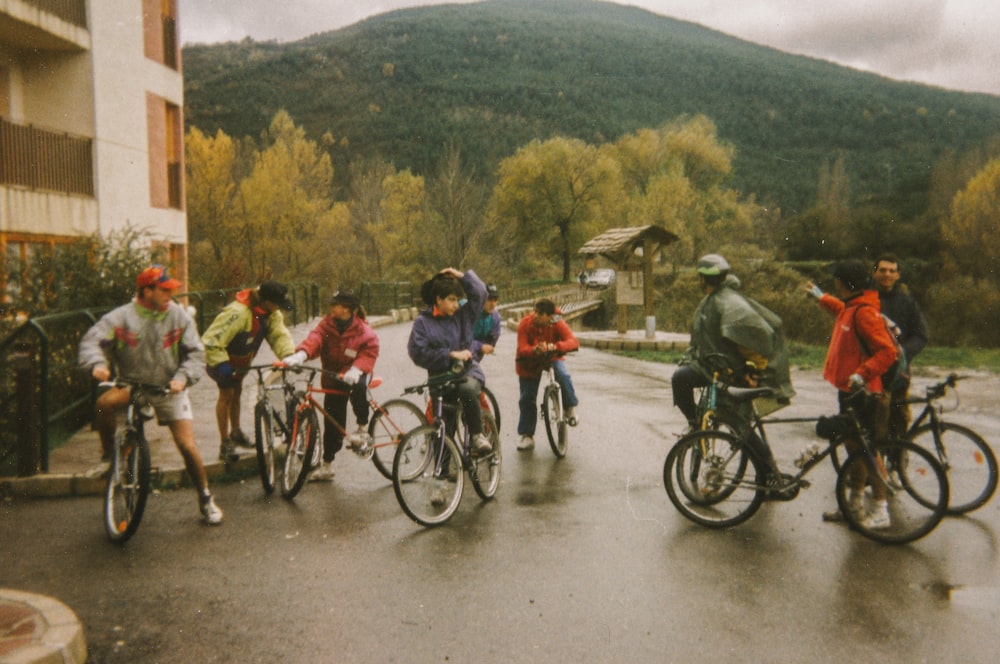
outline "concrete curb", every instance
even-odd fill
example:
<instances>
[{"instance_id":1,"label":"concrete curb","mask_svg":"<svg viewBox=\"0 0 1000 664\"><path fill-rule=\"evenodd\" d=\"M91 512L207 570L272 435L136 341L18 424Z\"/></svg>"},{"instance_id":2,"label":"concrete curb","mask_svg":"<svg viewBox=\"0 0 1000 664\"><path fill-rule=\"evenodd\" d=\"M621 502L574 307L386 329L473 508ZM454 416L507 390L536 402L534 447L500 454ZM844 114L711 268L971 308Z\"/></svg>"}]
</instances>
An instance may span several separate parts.
<instances>
[{"instance_id":1,"label":"concrete curb","mask_svg":"<svg viewBox=\"0 0 1000 664\"><path fill-rule=\"evenodd\" d=\"M0 664L82 663L86 660L87 650L82 626L74 612L59 601L49 597L26 592L0 588Z\"/></svg>"}]
</instances>

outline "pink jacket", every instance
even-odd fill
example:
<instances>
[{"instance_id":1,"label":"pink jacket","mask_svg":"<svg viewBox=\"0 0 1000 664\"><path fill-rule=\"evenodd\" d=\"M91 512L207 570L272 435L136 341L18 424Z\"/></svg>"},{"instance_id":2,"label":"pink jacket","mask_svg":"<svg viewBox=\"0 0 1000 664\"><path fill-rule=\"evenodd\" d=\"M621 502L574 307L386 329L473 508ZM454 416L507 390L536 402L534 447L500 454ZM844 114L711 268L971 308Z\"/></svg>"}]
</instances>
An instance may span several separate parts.
<instances>
[{"instance_id":1,"label":"pink jacket","mask_svg":"<svg viewBox=\"0 0 1000 664\"><path fill-rule=\"evenodd\" d=\"M379 340L373 329L363 320L355 316L343 333L339 331L332 316L328 315L321 320L298 346L296 350L304 351L310 359L320 356L322 366L325 370L341 373L352 367L356 367L366 374L371 374L379 353ZM331 377L324 375L320 384L325 388L336 388Z\"/></svg>"}]
</instances>

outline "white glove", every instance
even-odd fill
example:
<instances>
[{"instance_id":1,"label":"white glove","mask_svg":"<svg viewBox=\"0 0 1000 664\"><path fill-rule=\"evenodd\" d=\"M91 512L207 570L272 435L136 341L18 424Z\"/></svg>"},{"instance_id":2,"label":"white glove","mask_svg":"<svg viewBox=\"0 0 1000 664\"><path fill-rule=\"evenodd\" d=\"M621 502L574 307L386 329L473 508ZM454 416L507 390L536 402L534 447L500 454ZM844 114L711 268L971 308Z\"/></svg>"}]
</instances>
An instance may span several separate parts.
<instances>
[{"instance_id":1,"label":"white glove","mask_svg":"<svg viewBox=\"0 0 1000 664\"><path fill-rule=\"evenodd\" d=\"M355 385L364 373L356 367L352 367L344 373L342 377L343 382L347 383L351 385Z\"/></svg>"},{"instance_id":2,"label":"white glove","mask_svg":"<svg viewBox=\"0 0 1000 664\"><path fill-rule=\"evenodd\" d=\"M863 389L865 387L866 383L862 376L856 373L854 373L849 376L848 383L849 389L853 392Z\"/></svg>"},{"instance_id":3,"label":"white glove","mask_svg":"<svg viewBox=\"0 0 1000 664\"><path fill-rule=\"evenodd\" d=\"M306 361L307 357L306 352L300 350L282 359L283 363L290 367L296 367L302 365Z\"/></svg>"},{"instance_id":4,"label":"white glove","mask_svg":"<svg viewBox=\"0 0 1000 664\"><path fill-rule=\"evenodd\" d=\"M823 292L817 285L813 284L806 289L806 294L818 300L823 296Z\"/></svg>"}]
</instances>

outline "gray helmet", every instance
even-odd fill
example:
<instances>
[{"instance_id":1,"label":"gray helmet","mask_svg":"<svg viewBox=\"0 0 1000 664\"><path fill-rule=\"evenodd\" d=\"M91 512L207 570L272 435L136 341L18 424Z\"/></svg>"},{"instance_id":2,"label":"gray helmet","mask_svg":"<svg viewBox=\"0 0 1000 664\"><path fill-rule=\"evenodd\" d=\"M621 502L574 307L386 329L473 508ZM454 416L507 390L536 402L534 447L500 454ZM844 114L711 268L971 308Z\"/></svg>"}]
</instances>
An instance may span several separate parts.
<instances>
[{"instance_id":1,"label":"gray helmet","mask_svg":"<svg viewBox=\"0 0 1000 664\"><path fill-rule=\"evenodd\" d=\"M698 259L696 270L698 274L710 276L723 275L729 272L730 266L727 260L722 256L718 254L708 254Z\"/></svg>"}]
</instances>

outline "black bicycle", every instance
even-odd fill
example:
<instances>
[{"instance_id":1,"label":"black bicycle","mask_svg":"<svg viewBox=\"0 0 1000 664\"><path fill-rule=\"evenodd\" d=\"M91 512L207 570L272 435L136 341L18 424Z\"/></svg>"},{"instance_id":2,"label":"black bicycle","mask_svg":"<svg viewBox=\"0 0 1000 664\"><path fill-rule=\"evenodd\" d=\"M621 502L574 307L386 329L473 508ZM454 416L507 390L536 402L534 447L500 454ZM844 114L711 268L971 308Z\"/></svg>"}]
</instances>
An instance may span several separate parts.
<instances>
[{"instance_id":1,"label":"black bicycle","mask_svg":"<svg viewBox=\"0 0 1000 664\"><path fill-rule=\"evenodd\" d=\"M418 427L405 435L397 447L393 463L393 488L400 506L411 519L424 526L436 526L446 522L458 509L464 489L464 473L468 475L477 494L485 501L492 499L499 485L502 461L498 431L494 418L487 410L481 409L483 431L489 438L493 448L487 453L476 452L471 448L472 437L464 423L461 403L457 396L457 383L462 377L451 372L428 380L423 384L407 388L404 392L421 394L427 389L432 395L434 416L431 424Z\"/></svg>"},{"instance_id":2,"label":"black bicycle","mask_svg":"<svg viewBox=\"0 0 1000 664\"><path fill-rule=\"evenodd\" d=\"M803 477L849 439L859 441L859 448L849 454L838 473L835 490L838 506L852 527L871 540L893 544L913 541L931 532L943 517L948 505L948 477L932 454L909 441L896 439L875 444L857 414L870 396L862 390L849 401L843 414L829 418L761 418L752 407L750 420L741 434L722 428L702 428L683 435L668 453L662 475L669 499L682 515L700 525L716 528L731 527L752 517L766 500L792 500L810 483ZM780 473L770 451L765 425L796 422L824 423L816 428L827 440L827 446L801 461L797 475ZM706 389L711 395L700 403L716 404L721 398L737 404L750 404L755 399L774 396L771 388L738 388L714 379ZM874 525L866 523L863 517L874 499L876 485L887 495L891 524ZM850 498L858 472L866 476L866 489L861 493L863 510L854 510ZM713 412L702 413L702 423L716 422Z\"/></svg>"},{"instance_id":3,"label":"black bicycle","mask_svg":"<svg viewBox=\"0 0 1000 664\"><path fill-rule=\"evenodd\" d=\"M967 427L951 422L944 421L942 417L945 407L939 402L950 389L955 396L955 403L948 408L952 411L958 407L957 383L962 377L952 373L943 380L925 388L925 397L907 397L906 404L921 404L925 407L912 422L905 435L906 439L933 453L948 476L950 489L950 497L947 513L953 515L968 513L985 505L995 493L998 482L998 468L996 456L990 446L982 436ZM832 455L835 468L839 469L840 459L837 455Z\"/></svg>"},{"instance_id":4,"label":"black bicycle","mask_svg":"<svg viewBox=\"0 0 1000 664\"><path fill-rule=\"evenodd\" d=\"M162 396L170 393L166 387L134 384L119 380L112 382L102 382L99 387L129 388L130 395L123 424L117 428L114 438L111 462L108 471L104 504L104 522L108 538L122 544L134 535L140 524L151 486L151 462L149 445L144 433L144 423L153 417L153 410L146 400L147 396Z\"/></svg>"}]
</instances>

